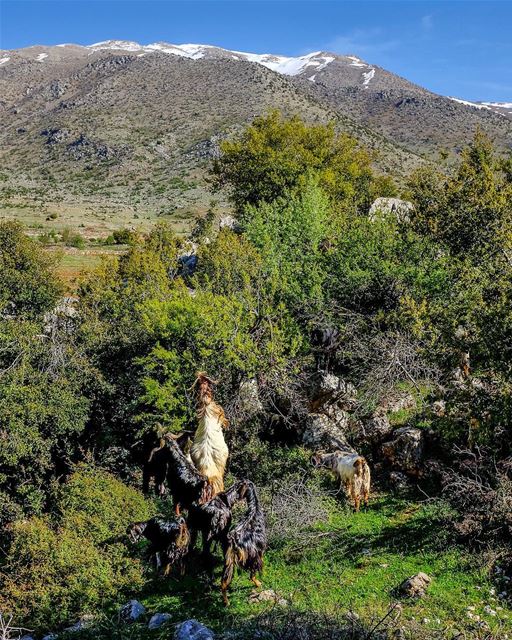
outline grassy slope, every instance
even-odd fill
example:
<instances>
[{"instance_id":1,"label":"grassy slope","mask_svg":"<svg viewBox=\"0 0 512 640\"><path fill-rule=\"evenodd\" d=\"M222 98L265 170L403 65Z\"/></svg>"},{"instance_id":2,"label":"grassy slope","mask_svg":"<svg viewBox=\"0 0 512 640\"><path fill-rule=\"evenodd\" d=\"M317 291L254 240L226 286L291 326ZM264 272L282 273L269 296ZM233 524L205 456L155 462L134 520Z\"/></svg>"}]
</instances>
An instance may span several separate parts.
<instances>
[{"instance_id":1,"label":"grassy slope","mask_svg":"<svg viewBox=\"0 0 512 640\"><path fill-rule=\"evenodd\" d=\"M406 578L420 571L426 572L434 579L426 597L416 601L402 601L403 610L400 624L420 622L425 632L435 634L442 630L465 629L471 633L472 622L467 615L467 606L474 606L476 614L488 623L495 637L502 637L506 631L512 631L510 620L511 611L499 603L491 593L492 585L481 559L450 543L449 535L442 529L443 506L400 499L383 494L374 498L368 510L355 514L338 501L330 501L328 521L315 525L313 534L303 546L296 541L286 541L268 550L263 581L265 589L273 589L291 602L296 609L336 616L349 611L357 612L363 622L369 623L383 617L394 601L393 588ZM175 622L194 617L218 631L233 626L271 606L267 604L249 604L248 598L253 588L245 574L235 578L231 593L231 607L226 610L222 605L218 589L207 586L206 576L193 570L183 579L173 578L151 582L145 593L137 594L150 612L170 612ZM489 603L498 616L485 615L484 608ZM131 635L147 635L142 626L138 634L133 628ZM220 570L219 566L216 571L217 585Z\"/></svg>"}]
</instances>

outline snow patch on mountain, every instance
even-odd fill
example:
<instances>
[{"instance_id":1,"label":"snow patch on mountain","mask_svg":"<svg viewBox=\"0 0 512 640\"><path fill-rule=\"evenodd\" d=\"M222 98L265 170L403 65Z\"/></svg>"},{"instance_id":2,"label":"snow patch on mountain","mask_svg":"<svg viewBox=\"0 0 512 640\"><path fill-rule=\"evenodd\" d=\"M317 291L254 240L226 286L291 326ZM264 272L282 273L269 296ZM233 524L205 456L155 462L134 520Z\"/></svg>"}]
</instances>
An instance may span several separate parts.
<instances>
[{"instance_id":1,"label":"snow patch on mountain","mask_svg":"<svg viewBox=\"0 0 512 640\"><path fill-rule=\"evenodd\" d=\"M157 51L163 53L176 55L196 60L206 57L208 54L215 55L215 51L225 55L229 53L231 58L244 60L257 63L281 74L294 76L302 73L309 67L314 67L316 73L335 60L335 56L326 54L322 52L316 52L297 57L291 57L268 54L257 54L245 52L227 50L209 45L191 44L176 45L163 42L154 43L143 46L135 42L119 40L108 40L110 41L99 42L87 47L93 51L104 50L120 50L132 52L146 52Z\"/></svg>"},{"instance_id":2,"label":"snow patch on mountain","mask_svg":"<svg viewBox=\"0 0 512 640\"><path fill-rule=\"evenodd\" d=\"M375 69L371 69L371 70L367 72L362 74L364 79L363 84L364 86L368 86L370 82L373 78L375 75Z\"/></svg>"},{"instance_id":3,"label":"snow patch on mountain","mask_svg":"<svg viewBox=\"0 0 512 640\"><path fill-rule=\"evenodd\" d=\"M41 53L37 55L36 58L37 61L42 61L49 56L48 55L47 53Z\"/></svg>"},{"instance_id":4,"label":"snow patch on mountain","mask_svg":"<svg viewBox=\"0 0 512 640\"><path fill-rule=\"evenodd\" d=\"M350 65L352 66L361 67L367 67L368 65L362 61L362 60L355 56L349 55L350 56L345 56L351 61Z\"/></svg>"},{"instance_id":5,"label":"snow patch on mountain","mask_svg":"<svg viewBox=\"0 0 512 640\"><path fill-rule=\"evenodd\" d=\"M4 58L0 58L0 65L2 65L6 63L10 60L10 57L2 57Z\"/></svg>"},{"instance_id":6,"label":"snow patch on mountain","mask_svg":"<svg viewBox=\"0 0 512 640\"><path fill-rule=\"evenodd\" d=\"M475 103L473 102L460 99L451 96L447 96L450 97L448 98L458 103L468 106L474 107L478 109L486 109L490 110L490 107L489 107L484 104Z\"/></svg>"},{"instance_id":7,"label":"snow patch on mountain","mask_svg":"<svg viewBox=\"0 0 512 640\"><path fill-rule=\"evenodd\" d=\"M512 102L482 102L481 105L487 106L491 108L512 109Z\"/></svg>"}]
</instances>

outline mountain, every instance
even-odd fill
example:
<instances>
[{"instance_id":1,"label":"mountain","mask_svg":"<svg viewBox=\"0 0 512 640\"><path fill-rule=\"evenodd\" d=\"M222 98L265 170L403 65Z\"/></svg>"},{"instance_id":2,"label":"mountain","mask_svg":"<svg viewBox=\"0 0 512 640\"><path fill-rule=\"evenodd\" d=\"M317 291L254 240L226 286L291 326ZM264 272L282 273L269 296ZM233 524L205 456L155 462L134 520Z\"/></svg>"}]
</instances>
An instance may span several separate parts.
<instances>
[{"instance_id":1,"label":"mountain","mask_svg":"<svg viewBox=\"0 0 512 640\"><path fill-rule=\"evenodd\" d=\"M206 210L210 199L204 175L210 159L217 153L219 141L271 107L278 107L288 114L298 113L311 122L335 120L340 130L348 131L378 153L376 169L401 177L430 158L436 160L441 149L456 154L472 137L477 126L487 131L503 149L512 147L512 121L498 109L485 105L468 105L432 93L356 57L317 52L298 57L244 53L205 45L157 43L146 45L125 41L109 41L86 46L75 45L37 46L11 51L0 50L0 214L24 220L35 231L40 228L81 227L84 235L103 235L122 225L145 227L156 219L170 218L179 230L189 227L193 216ZM220 197L220 209L228 206Z\"/></svg>"}]
</instances>

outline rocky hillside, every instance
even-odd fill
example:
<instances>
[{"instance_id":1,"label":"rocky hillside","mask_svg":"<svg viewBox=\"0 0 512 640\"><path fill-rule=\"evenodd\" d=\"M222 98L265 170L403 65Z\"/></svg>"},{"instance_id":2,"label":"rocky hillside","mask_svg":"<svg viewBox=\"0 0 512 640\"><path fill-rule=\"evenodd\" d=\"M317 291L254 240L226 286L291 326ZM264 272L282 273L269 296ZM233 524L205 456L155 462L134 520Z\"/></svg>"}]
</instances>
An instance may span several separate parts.
<instances>
[{"instance_id":1,"label":"rocky hillside","mask_svg":"<svg viewBox=\"0 0 512 640\"><path fill-rule=\"evenodd\" d=\"M477 125L486 129L503 148L512 145L512 121L488 108L470 106L433 94L353 56L341 56L320 52L296 58L241 53L200 45L139 44L121 41L111 41L85 47L75 45L39 46L13 51L0 51L0 113L3 124L0 151L0 210L4 216L16 216L32 227L82 226L86 235L101 235L120 225L146 226L157 217L172 218L180 229L189 226L192 215L206 211L210 198L205 181L205 168L222 138L271 107L279 107L286 113L299 113L309 121L337 120L339 128L352 133L377 152L376 168L401 176L425 161L421 158L448 146L454 152L471 138Z\"/></svg>"}]
</instances>

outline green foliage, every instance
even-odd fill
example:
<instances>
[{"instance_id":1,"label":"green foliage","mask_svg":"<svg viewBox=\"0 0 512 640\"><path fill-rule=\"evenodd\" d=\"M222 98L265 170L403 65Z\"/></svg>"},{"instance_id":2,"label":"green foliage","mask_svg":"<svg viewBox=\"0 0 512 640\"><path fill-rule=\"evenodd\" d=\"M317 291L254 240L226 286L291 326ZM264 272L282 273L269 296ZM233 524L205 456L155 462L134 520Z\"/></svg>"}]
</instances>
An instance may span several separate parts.
<instances>
[{"instance_id":1,"label":"green foliage","mask_svg":"<svg viewBox=\"0 0 512 640\"><path fill-rule=\"evenodd\" d=\"M13 612L18 619L41 631L73 620L118 598L122 591L135 589L143 584L142 565L130 557L122 536L129 521L146 519L151 513L151 507L138 492L98 469L91 467L84 467L77 470L63 488L59 504L60 518L54 522L49 517L20 520L10 527L11 540L4 562L1 581L0 609Z\"/></svg>"},{"instance_id":2,"label":"green foliage","mask_svg":"<svg viewBox=\"0 0 512 640\"><path fill-rule=\"evenodd\" d=\"M354 139L345 134L337 134L333 125L307 125L298 115L287 120L276 110L267 115L258 117L235 139L224 141L221 145L222 156L213 163L212 176L214 189L227 188L230 198L241 221L249 220L252 209L246 209L247 205L254 206L263 201L269 203L296 189L302 188L312 174L328 195L341 208L354 212L367 209L374 191L373 186L373 177L370 165L371 157Z\"/></svg>"},{"instance_id":3,"label":"green foliage","mask_svg":"<svg viewBox=\"0 0 512 640\"><path fill-rule=\"evenodd\" d=\"M91 539L96 545L123 537L129 523L148 519L152 514L152 505L145 500L141 493L131 487L124 484L112 475L93 466L81 464L61 489L58 506L61 514L60 525L74 531L78 534Z\"/></svg>"},{"instance_id":4,"label":"green foliage","mask_svg":"<svg viewBox=\"0 0 512 640\"><path fill-rule=\"evenodd\" d=\"M114 230L112 234L113 244L125 244L129 245L134 243L136 239L136 234L132 231L126 228Z\"/></svg>"},{"instance_id":5,"label":"green foliage","mask_svg":"<svg viewBox=\"0 0 512 640\"><path fill-rule=\"evenodd\" d=\"M473 143L463 153L462 161L454 175L448 178L430 169L421 170L412 176L410 186L415 208L413 215L413 224L424 233L428 233L445 244L452 252L457 254L485 250L496 244L508 247L511 239L512 210L511 203L511 186L507 176L506 165L496 155L490 141L482 133L477 133Z\"/></svg>"},{"instance_id":6,"label":"green foliage","mask_svg":"<svg viewBox=\"0 0 512 640\"><path fill-rule=\"evenodd\" d=\"M262 202L258 207L247 207L247 217L249 221L246 228L246 236L258 249L261 255L266 279L280 290L284 299L293 307L304 304L313 305L322 299L325 274L323 253L331 230L328 200L320 188L310 182L301 193L292 194L269 203Z\"/></svg>"},{"instance_id":7,"label":"green foliage","mask_svg":"<svg viewBox=\"0 0 512 640\"><path fill-rule=\"evenodd\" d=\"M49 254L44 252L40 246L25 235L24 229L20 224L13 222L0 222L0 314L32 317L52 308L62 291L62 287L54 275L55 259Z\"/></svg>"}]
</instances>

